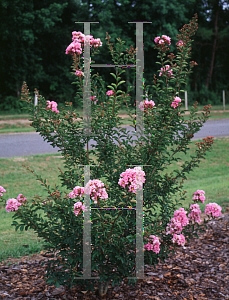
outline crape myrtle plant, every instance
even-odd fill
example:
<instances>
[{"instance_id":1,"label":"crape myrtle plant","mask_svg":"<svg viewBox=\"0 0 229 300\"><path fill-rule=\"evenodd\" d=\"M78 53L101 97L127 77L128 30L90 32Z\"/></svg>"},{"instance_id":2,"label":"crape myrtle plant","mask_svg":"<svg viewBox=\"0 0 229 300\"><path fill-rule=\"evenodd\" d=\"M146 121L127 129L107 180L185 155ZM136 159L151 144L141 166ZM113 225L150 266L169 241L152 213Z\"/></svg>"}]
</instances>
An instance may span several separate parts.
<instances>
[{"instance_id":1,"label":"crape myrtle plant","mask_svg":"<svg viewBox=\"0 0 229 300\"><path fill-rule=\"evenodd\" d=\"M46 264L47 283L72 287L76 283L85 285L86 289L94 289L95 279L83 279L83 234L85 209L91 212L91 264L92 276L99 276L99 295L105 295L109 284L119 284L124 278L136 276L135 267L136 245L136 191L143 189L144 209L144 263L154 265L166 259L170 252L174 253L177 246L183 246L191 237L198 236L198 232L203 230L207 221L221 215L221 207L214 203L206 205L205 212L208 218L201 222L198 201L203 203L205 199L205 191L197 190L193 195L193 202L190 207L185 208L181 207L186 197L182 188L187 174L199 165L200 161L211 148L213 143L213 137L208 137L197 143L195 152L189 160L183 162L180 168L168 174L166 170L171 164L180 160L177 153L188 153L190 141L194 134L199 131L210 115L210 105L205 106L201 117L197 117L197 102L192 108L188 120L184 121L184 113L181 109L181 99L179 95L188 75L196 63L190 61L192 37L197 29L197 14L191 21L181 29L177 37L177 54L169 53L170 37L164 35L154 38L155 47L158 51L158 75L154 75L154 81L146 90L154 89L156 100L152 102L152 94L145 92L139 107L143 112L144 134L135 139L127 129L119 127L122 119L118 116L121 105L125 104L135 129L135 119L131 114L129 93L121 90L123 69L117 66L115 74L111 73L115 80L107 88L98 74L94 74L91 79L91 136L85 135L82 126L82 118L74 110L71 103L67 103L65 108L58 110L56 102L47 101L38 93L39 104L34 108L33 99L25 82L22 89L22 97L27 103L31 113L32 124L44 139L51 143L53 147L58 147L63 157L65 165L64 170L60 170L60 176L65 192L56 186L52 188L48 183L27 166L27 169L34 173L48 192L46 199L37 196L27 200L8 199L6 209L14 212L14 225L21 230L31 228L45 241L45 246L51 258ZM73 71L79 91L77 95L79 101L83 101L83 90L84 66L81 61L85 41L90 42L91 53L103 45L99 39L95 39L91 36L86 36L80 32L73 32L73 40L66 50L66 54L73 56ZM114 64L136 63L135 55L136 51L133 47L125 50L124 42L118 39L114 47L107 34L107 42ZM90 165L90 181L84 182L84 165ZM85 194L90 195L91 203L90 207L86 207L84 203ZM89 153L89 141L92 137L97 143ZM129 279L130 284L136 283L136 279Z\"/></svg>"}]
</instances>

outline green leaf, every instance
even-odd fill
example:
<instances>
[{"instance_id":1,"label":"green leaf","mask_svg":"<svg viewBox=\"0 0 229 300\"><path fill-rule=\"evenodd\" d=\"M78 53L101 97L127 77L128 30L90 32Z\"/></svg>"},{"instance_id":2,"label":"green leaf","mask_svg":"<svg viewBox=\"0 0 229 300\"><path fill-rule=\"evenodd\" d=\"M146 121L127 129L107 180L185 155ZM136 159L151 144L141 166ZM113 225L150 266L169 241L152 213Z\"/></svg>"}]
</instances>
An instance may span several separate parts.
<instances>
[{"instance_id":1,"label":"green leaf","mask_svg":"<svg viewBox=\"0 0 229 300\"><path fill-rule=\"evenodd\" d=\"M120 81L117 85L117 87L122 84L126 82L123 80L124 81Z\"/></svg>"}]
</instances>

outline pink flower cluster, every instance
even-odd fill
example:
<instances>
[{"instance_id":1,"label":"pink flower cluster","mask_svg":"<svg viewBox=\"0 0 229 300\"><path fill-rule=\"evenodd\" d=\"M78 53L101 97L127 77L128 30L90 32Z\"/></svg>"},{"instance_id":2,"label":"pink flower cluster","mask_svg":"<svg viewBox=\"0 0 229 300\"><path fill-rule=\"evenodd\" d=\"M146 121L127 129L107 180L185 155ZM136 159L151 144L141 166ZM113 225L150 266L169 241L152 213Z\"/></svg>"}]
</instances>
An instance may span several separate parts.
<instances>
[{"instance_id":1,"label":"pink flower cluster","mask_svg":"<svg viewBox=\"0 0 229 300\"><path fill-rule=\"evenodd\" d=\"M178 107L178 103L182 102L181 101L180 97L175 97L173 103L172 101L171 107L175 108Z\"/></svg>"},{"instance_id":2,"label":"pink flower cluster","mask_svg":"<svg viewBox=\"0 0 229 300\"><path fill-rule=\"evenodd\" d=\"M81 197L83 196L84 192L84 188L79 186L76 186L73 190L73 191L69 193L69 198L73 198L78 196Z\"/></svg>"},{"instance_id":3,"label":"pink flower cluster","mask_svg":"<svg viewBox=\"0 0 229 300\"><path fill-rule=\"evenodd\" d=\"M151 100L149 102L148 99L147 99L144 101L140 102L139 107L141 111L144 111L144 107L145 109L150 108L152 109L155 105L155 102Z\"/></svg>"},{"instance_id":4,"label":"pink flower cluster","mask_svg":"<svg viewBox=\"0 0 229 300\"><path fill-rule=\"evenodd\" d=\"M190 220L194 220L196 223L200 224L201 222L200 216L201 212L201 211L198 204L191 204L190 208L191 210L191 211L188 216Z\"/></svg>"},{"instance_id":5,"label":"pink flower cluster","mask_svg":"<svg viewBox=\"0 0 229 300\"><path fill-rule=\"evenodd\" d=\"M76 70L75 75L79 77L84 76L84 73L80 70Z\"/></svg>"},{"instance_id":6,"label":"pink flower cluster","mask_svg":"<svg viewBox=\"0 0 229 300\"><path fill-rule=\"evenodd\" d=\"M113 90L109 90L105 93L109 96L110 96L114 94Z\"/></svg>"},{"instance_id":7,"label":"pink flower cluster","mask_svg":"<svg viewBox=\"0 0 229 300\"><path fill-rule=\"evenodd\" d=\"M85 43L90 41L90 45L91 47L93 46L96 48L102 46L102 43L100 39L99 38L95 39L94 39L92 35L87 35L85 36L82 32L78 32L74 31L73 33L72 31L72 42L66 49L65 53L73 55L75 53L79 55L82 53L82 45Z\"/></svg>"},{"instance_id":8,"label":"pink flower cluster","mask_svg":"<svg viewBox=\"0 0 229 300\"><path fill-rule=\"evenodd\" d=\"M65 54L69 54L73 55L75 53L79 55L82 53L81 43L79 41L75 40L66 48Z\"/></svg>"},{"instance_id":9,"label":"pink flower cluster","mask_svg":"<svg viewBox=\"0 0 229 300\"><path fill-rule=\"evenodd\" d=\"M86 184L85 190L85 194L90 194L92 198L93 199L95 204L97 204L97 198L99 197L101 199L107 199L108 197L108 195L105 189L104 184L100 180L96 179L92 180L88 180L90 181Z\"/></svg>"},{"instance_id":10,"label":"pink flower cluster","mask_svg":"<svg viewBox=\"0 0 229 300\"><path fill-rule=\"evenodd\" d=\"M205 191L201 190L197 190L197 191L193 193L193 197L192 199L197 202L199 199L203 204L205 200Z\"/></svg>"},{"instance_id":11,"label":"pink flower cluster","mask_svg":"<svg viewBox=\"0 0 229 300\"><path fill-rule=\"evenodd\" d=\"M181 40L177 42L176 45L180 47L183 47L183 41Z\"/></svg>"},{"instance_id":12,"label":"pink flower cluster","mask_svg":"<svg viewBox=\"0 0 229 300\"><path fill-rule=\"evenodd\" d=\"M6 209L7 212L14 211L18 210L18 207L22 204L16 200L18 199L10 198L12 199L8 199L6 205L5 209Z\"/></svg>"},{"instance_id":13,"label":"pink flower cluster","mask_svg":"<svg viewBox=\"0 0 229 300\"><path fill-rule=\"evenodd\" d=\"M170 66L171 65L164 65L166 66L161 68L161 73L160 71L159 76L162 76L164 72L168 77L171 77L173 74L172 70Z\"/></svg>"},{"instance_id":14,"label":"pink flower cluster","mask_svg":"<svg viewBox=\"0 0 229 300\"><path fill-rule=\"evenodd\" d=\"M85 211L87 210L85 206L86 205L81 204L83 203L79 201L75 203L74 206L74 214L77 216L80 212Z\"/></svg>"},{"instance_id":15,"label":"pink flower cluster","mask_svg":"<svg viewBox=\"0 0 229 300\"><path fill-rule=\"evenodd\" d=\"M205 208L205 214L208 215L212 214L213 217L219 217L221 216L221 212L222 208L216 203L210 203L206 205Z\"/></svg>"},{"instance_id":16,"label":"pink flower cluster","mask_svg":"<svg viewBox=\"0 0 229 300\"><path fill-rule=\"evenodd\" d=\"M168 225L166 229L167 233L165 234L171 234L176 233L180 234L184 226L188 225L189 221L186 215L188 213L183 209L185 208L179 208L179 210L177 210L174 212L174 216L175 217L171 218L170 224L166 224Z\"/></svg>"},{"instance_id":17,"label":"pink flower cluster","mask_svg":"<svg viewBox=\"0 0 229 300\"><path fill-rule=\"evenodd\" d=\"M136 193L136 189L141 189L143 188L143 184L145 181L145 177L144 179L145 173L145 172L141 170L141 167L136 167L133 169L126 169L126 171L121 173L120 176L121 177L118 182L119 185L125 188L126 185L130 184L129 189L129 191L131 191L134 193Z\"/></svg>"},{"instance_id":18,"label":"pink flower cluster","mask_svg":"<svg viewBox=\"0 0 229 300\"><path fill-rule=\"evenodd\" d=\"M23 195L24 194L19 194L17 198L18 199L12 198L7 200L6 206L5 208L7 212L13 211L17 211L19 206L21 206L24 201L25 203L26 199Z\"/></svg>"},{"instance_id":19,"label":"pink flower cluster","mask_svg":"<svg viewBox=\"0 0 229 300\"><path fill-rule=\"evenodd\" d=\"M94 99L96 98L95 94L94 96L90 97L91 100L95 102L94 103L95 105L98 100L99 99Z\"/></svg>"},{"instance_id":20,"label":"pink flower cluster","mask_svg":"<svg viewBox=\"0 0 229 300\"><path fill-rule=\"evenodd\" d=\"M59 110L57 110L57 103L54 101L50 101L48 100L46 104L47 105L46 110L50 109L55 112L58 113L59 113Z\"/></svg>"},{"instance_id":21,"label":"pink flower cluster","mask_svg":"<svg viewBox=\"0 0 229 300\"><path fill-rule=\"evenodd\" d=\"M1 185L0 188L0 197L4 195L2 194L6 192L6 191Z\"/></svg>"},{"instance_id":22,"label":"pink flower cluster","mask_svg":"<svg viewBox=\"0 0 229 300\"><path fill-rule=\"evenodd\" d=\"M184 246L185 242L185 238L183 234L177 235L178 234L174 234L172 240L173 243L177 243L179 245Z\"/></svg>"},{"instance_id":23,"label":"pink flower cluster","mask_svg":"<svg viewBox=\"0 0 229 300\"><path fill-rule=\"evenodd\" d=\"M16 199L17 199L18 202L22 203L26 201L27 200L26 196L25 198L23 194L19 194Z\"/></svg>"},{"instance_id":24,"label":"pink flower cluster","mask_svg":"<svg viewBox=\"0 0 229 300\"><path fill-rule=\"evenodd\" d=\"M160 245L159 238L153 235L148 236L152 239L148 239L148 243L145 245L144 246L145 249L149 251L152 251L158 254L160 251Z\"/></svg>"},{"instance_id":25,"label":"pink flower cluster","mask_svg":"<svg viewBox=\"0 0 229 300\"><path fill-rule=\"evenodd\" d=\"M161 44L165 43L166 44L171 45L171 38L169 36L163 35L161 36L163 37L157 36L154 40L154 42L157 44Z\"/></svg>"}]
</instances>

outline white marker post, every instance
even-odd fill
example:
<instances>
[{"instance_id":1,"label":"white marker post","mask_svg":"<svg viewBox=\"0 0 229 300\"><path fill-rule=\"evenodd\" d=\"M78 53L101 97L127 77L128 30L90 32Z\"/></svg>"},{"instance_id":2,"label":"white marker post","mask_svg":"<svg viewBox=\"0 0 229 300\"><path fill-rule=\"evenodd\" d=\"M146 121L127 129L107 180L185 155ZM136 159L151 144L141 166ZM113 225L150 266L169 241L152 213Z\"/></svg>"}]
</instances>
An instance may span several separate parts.
<instances>
[{"instance_id":1,"label":"white marker post","mask_svg":"<svg viewBox=\"0 0 229 300\"><path fill-rule=\"evenodd\" d=\"M188 100L187 91L185 91L185 110L188 110Z\"/></svg>"},{"instance_id":2,"label":"white marker post","mask_svg":"<svg viewBox=\"0 0 229 300\"><path fill-rule=\"evenodd\" d=\"M35 93L35 97L34 106L37 106L38 104L38 99L36 91Z\"/></svg>"},{"instance_id":3,"label":"white marker post","mask_svg":"<svg viewBox=\"0 0 229 300\"><path fill-rule=\"evenodd\" d=\"M223 90L223 110L225 110L225 90Z\"/></svg>"}]
</instances>

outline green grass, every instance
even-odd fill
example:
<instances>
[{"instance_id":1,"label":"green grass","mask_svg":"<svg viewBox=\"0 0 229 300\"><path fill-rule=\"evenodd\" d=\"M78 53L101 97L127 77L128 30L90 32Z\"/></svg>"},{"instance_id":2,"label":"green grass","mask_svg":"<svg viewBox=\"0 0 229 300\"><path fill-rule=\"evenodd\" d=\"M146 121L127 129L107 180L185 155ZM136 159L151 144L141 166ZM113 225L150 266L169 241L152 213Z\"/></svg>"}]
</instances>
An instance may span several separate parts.
<instances>
[{"instance_id":1,"label":"green grass","mask_svg":"<svg viewBox=\"0 0 229 300\"><path fill-rule=\"evenodd\" d=\"M19 123L13 124L4 123L0 125L0 133L12 133L29 132L34 132L35 130L34 128L29 125L25 124L22 124L18 122Z\"/></svg>"},{"instance_id":2,"label":"green grass","mask_svg":"<svg viewBox=\"0 0 229 300\"><path fill-rule=\"evenodd\" d=\"M6 190L5 199L16 197L19 193L23 193L30 200L35 194L45 197L47 193L33 174L27 171L21 164L27 165L34 169L38 174L47 179L49 185L54 186L55 183L60 186L60 180L58 177L59 172L58 167L63 168L63 161L59 154L51 155L38 155L18 158L0 159L1 184ZM206 200L204 205L200 204L203 213L205 204L212 202L216 202L224 208L229 205L229 138L215 139L212 152L207 152L206 159L201 161L200 167L195 169L190 174L186 174L188 179L185 184L183 189L187 191L187 198L183 205L185 207L191 203L192 195L197 189L203 189L206 193ZM7 213L3 205L0 210L0 261L12 257L18 257L39 252L43 249L43 243L31 229L26 232L15 232L15 228L11 226L12 220L12 213ZM190 155L181 154L179 157L184 161L193 153L196 146L195 141L191 143ZM170 166L167 171L169 172L180 167L180 162L176 165Z\"/></svg>"},{"instance_id":3,"label":"green grass","mask_svg":"<svg viewBox=\"0 0 229 300\"><path fill-rule=\"evenodd\" d=\"M2 115L0 112L0 120L16 119L27 119L31 116L28 114L17 114L19 113L15 114L6 114Z\"/></svg>"},{"instance_id":4,"label":"green grass","mask_svg":"<svg viewBox=\"0 0 229 300\"><path fill-rule=\"evenodd\" d=\"M63 167L63 162L58 155L38 155L34 156L31 156L20 158L0 159L1 184L6 190L7 198L16 198L19 193L23 193L28 199L37 194L45 197L47 194L42 187L40 183L36 180L35 176L22 166L22 164L28 165L46 178L48 178L48 181L52 186L55 182L60 183L60 181L56 174L58 167ZM12 214L7 212L2 207L0 210L0 217L1 221L0 226L0 260L5 259L8 257L18 257L29 254L39 252L43 247L42 240L37 237L33 230L29 230L26 232L15 232L15 229L11 226L12 220Z\"/></svg>"}]
</instances>

